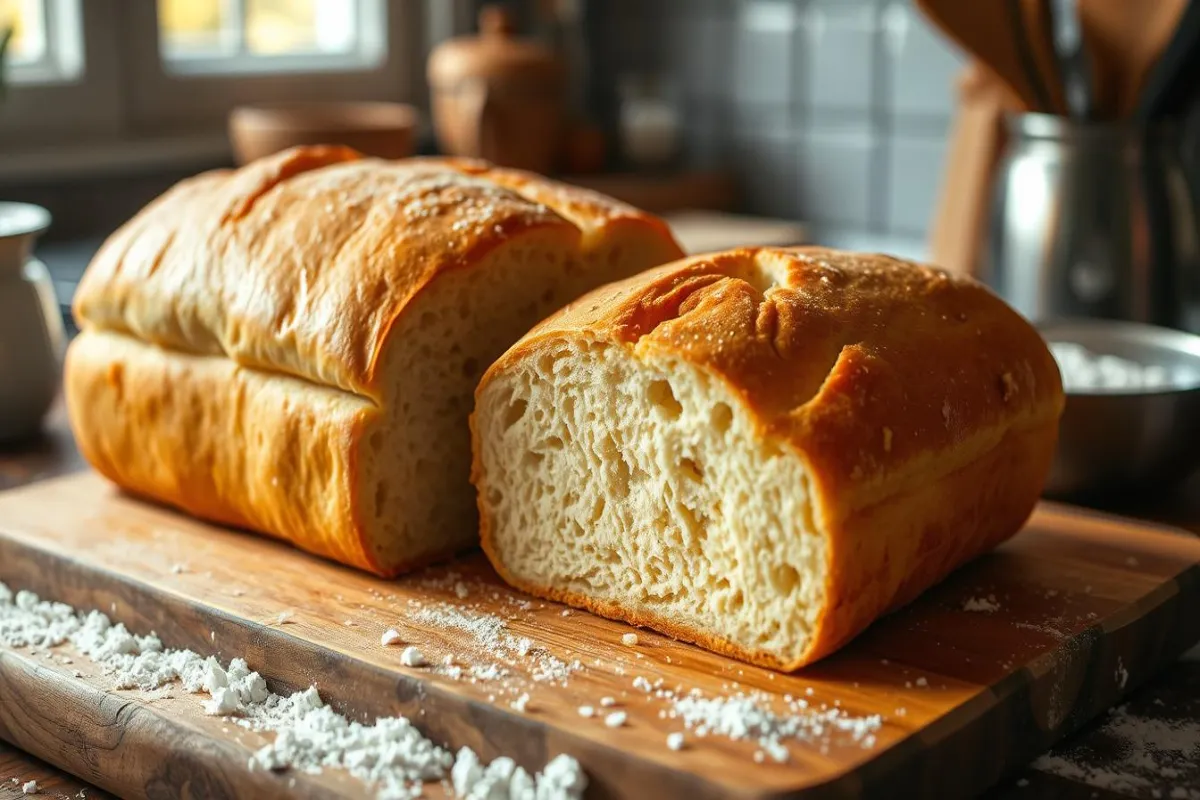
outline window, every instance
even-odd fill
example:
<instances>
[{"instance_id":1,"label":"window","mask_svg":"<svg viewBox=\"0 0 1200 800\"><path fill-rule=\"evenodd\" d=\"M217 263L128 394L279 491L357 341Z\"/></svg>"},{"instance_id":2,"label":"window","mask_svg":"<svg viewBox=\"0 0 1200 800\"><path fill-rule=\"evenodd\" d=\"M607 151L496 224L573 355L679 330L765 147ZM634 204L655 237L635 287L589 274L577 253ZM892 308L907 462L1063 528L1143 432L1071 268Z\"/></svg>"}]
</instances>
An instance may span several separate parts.
<instances>
[{"instance_id":1,"label":"window","mask_svg":"<svg viewBox=\"0 0 1200 800\"><path fill-rule=\"evenodd\" d=\"M229 111L237 105L339 100L420 101L424 90L425 26L431 17L429 7L458 7L468 0L0 0L0 27L12 24L15 33L7 58L8 89L0 115L0 162L21 162L24 151L61 152L66 148L97 152L97 142L112 153L127 147L131 159L155 150L141 145L152 138L168 152L175 144L207 148L206 152L228 150L226 127Z\"/></svg>"},{"instance_id":2,"label":"window","mask_svg":"<svg viewBox=\"0 0 1200 800\"><path fill-rule=\"evenodd\" d=\"M11 27L14 33L7 52L8 79L15 83L47 83L73 80L81 75L83 67L83 44L80 25L78 0L0 0L0 27Z\"/></svg>"},{"instance_id":3,"label":"window","mask_svg":"<svg viewBox=\"0 0 1200 800\"><path fill-rule=\"evenodd\" d=\"M160 52L167 72L177 74L283 72L376 68L386 54L382 0L157 0Z\"/></svg>"}]
</instances>

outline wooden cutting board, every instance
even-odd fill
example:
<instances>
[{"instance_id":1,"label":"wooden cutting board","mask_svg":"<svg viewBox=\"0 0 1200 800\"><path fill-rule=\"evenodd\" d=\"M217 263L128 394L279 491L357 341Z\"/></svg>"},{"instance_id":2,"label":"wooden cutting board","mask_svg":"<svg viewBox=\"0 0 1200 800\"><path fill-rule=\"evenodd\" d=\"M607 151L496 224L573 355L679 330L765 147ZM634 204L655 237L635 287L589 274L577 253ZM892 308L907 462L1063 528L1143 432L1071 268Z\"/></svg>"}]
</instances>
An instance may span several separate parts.
<instances>
[{"instance_id":1,"label":"wooden cutting board","mask_svg":"<svg viewBox=\"0 0 1200 800\"><path fill-rule=\"evenodd\" d=\"M885 796L961 796L983 790L1104 709L1200 639L1200 542L1186 534L1051 505L1040 508L1020 537L961 570L909 607L881 621L837 655L795 675L785 676L738 663L642 630L632 648L620 642L630 627L524 597L501 584L478 554L401 580L385 582L304 555L276 542L210 526L119 494L95 475L84 473L0 494L0 581L85 609L99 608L137 632L156 631L167 645L247 660L281 693L315 684L337 710L359 719L406 714L434 739L453 748L469 744L488 759L505 753L533 770L561 751L577 756L590 775L594 796L653 798ZM122 797L362 796L363 788L344 775L272 774L247 770L247 759L263 738L201 713L196 695L157 698L117 691L97 669L60 663L67 650L36 654L0 648L0 737ZM884 718L872 747L831 736L791 746L787 764L754 762L755 743L691 734L683 751L668 750L665 736L683 726L665 714L668 703L634 687L637 678L716 696L752 689ZM530 656L495 652L463 631L418 623L421 608L503 619L506 633L532 640ZM400 666L398 649L380 646L380 633L391 626L437 663L448 653L462 666L500 664L511 673L502 680L477 680ZM616 729L578 714L579 705L599 706L602 696L615 697L629 723ZM536 680L537 667L547 656L583 665L566 680ZM530 696L524 712L510 706L522 692Z\"/></svg>"}]
</instances>

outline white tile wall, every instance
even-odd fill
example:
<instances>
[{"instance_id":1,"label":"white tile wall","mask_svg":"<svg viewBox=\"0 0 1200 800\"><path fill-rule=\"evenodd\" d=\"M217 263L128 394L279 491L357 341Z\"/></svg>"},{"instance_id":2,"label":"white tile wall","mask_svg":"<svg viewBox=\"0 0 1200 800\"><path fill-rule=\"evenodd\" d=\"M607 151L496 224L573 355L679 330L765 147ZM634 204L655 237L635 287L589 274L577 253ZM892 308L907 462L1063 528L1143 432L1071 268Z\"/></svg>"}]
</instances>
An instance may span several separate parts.
<instances>
[{"instance_id":1,"label":"white tile wall","mask_svg":"<svg viewBox=\"0 0 1200 800\"><path fill-rule=\"evenodd\" d=\"M875 183L872 168L877 141L870 129L808 130L794 144L799 158L799 208L802 219L817 223L842 227L869 228L871 223L872 195Z\"/></svg>"},{"instance_id":2,"label":"white tile wall","mask_svg":"<svg viewBox=\"0 0 1200 800\"><path fill-rule=\"evenodd\" d=\"M748 0L740 4L735 19L734 48L734 99L738 105L753 107L768 105L787 108L791 106L798 65L796 41L799 12L796 3L791 0Z\"/></svg>"},{"instance_id":3,"label":"white tile wall","mask_svg":"<svg viewBox=\"0 0 1200 800\"><path fill-rule=\"evenodd\" d=\"M889 231L919 235L925 232L929 216L937 201L937 194L942 178L943 162L945 155L945 138L940 136L919 136L896 132L889 139L887 147L886 208L885 212Z\"/></svg>"},{"instance_id":4,"label":"white tile wall","mask_svg":"<svg viewBox=\"0 0 1200 800\"><path fill-rule=\"evenodd\" d=\"M686 156L698 166L732 166L743 180L747 210L798 218L823 226L881 234L923 235L936 199L948 126L954 105L954 81L965 59L927 23L908 0L642 0L619 4L639 16L628 24L660 24L668 55L663 64L684 94ZM619 58L623 45L619 38L606 44L610 54Z\"/></svg>"},{"instance_id":5,"label":"white tile wall","mask_svg":"<svg viewBox=\"0 0 1200 800\"><path fill-rule=\"evenodd\" d=\"M896 115L950 115L954 102L953 80L965 61L961 53L906 3L893 1L886 4L880 13L882 54L886 62L882 77L888 84L884 92L889 110Z\"/></svg>"},{"instance_id":6,"label":"white tile wall","mask_svg":"<svg viewBox=\"0 0 1200 800\"><path fill-rule=\"evenodd\" d=\"M805 102L811 108L823 110L840 110L867 114L872 110L876 45L878 40L878 9L872 3L818 3L809 7L804 17L802 42L809 66L807 80L802 84L806 91Z\"/></svg>"}]
</instances>

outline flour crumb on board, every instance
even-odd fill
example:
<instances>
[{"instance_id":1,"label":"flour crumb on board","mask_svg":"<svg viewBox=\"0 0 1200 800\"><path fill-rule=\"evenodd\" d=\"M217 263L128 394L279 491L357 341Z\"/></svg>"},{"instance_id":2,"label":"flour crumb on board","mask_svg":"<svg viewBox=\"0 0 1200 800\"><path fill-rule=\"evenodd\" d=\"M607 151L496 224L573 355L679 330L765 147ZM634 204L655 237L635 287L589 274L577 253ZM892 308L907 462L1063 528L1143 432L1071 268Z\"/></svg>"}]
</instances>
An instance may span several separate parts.
<instances>
[{"instance_id":1,"label":"flour crumb on board","mask_svg":"<svg viewBox=\"0 0 1200 800\"><path fill-rule=\"evenodd\" d=\"M171 566L171 572L174 574L180 574L186 572L188 568L186 564L182 563L176 563Z\"/></svg>"},{"instance_id":2,"label":"flour crumb on board","mask_svg":"<svg viewBox=\"0 0 1200 800\"><path fill-rule=\"evenodd\" d=\"M1126 687L1129 678L1129 674L1123 663L1122 659L1118 655L1114 678L1118 688L1122 690Z\"/></svg>"},{"instance_id":3,"label":"flour crumb on board","mask_svg":"<svg viewBox=\"0 0 1200 800\"><path fill-rule=\"evenodd\" d=\"M1001 609L994 595L989 595L985 597L973 597L966 600L963 605L963 610L970 612L980 612L991 613Z\"/></svg>"},{"instance_id":4,"label":"flour crumb on board","mask_svg":"<svg viewBox=\"0 0 1200 800\"><path fill-rule=\"evenodd\" d=\"M581 717L588 718L593 717L595 713L595 709L591 706L586 705L578 707L578 713Z\"/></svg>"},{"instance_id":5,"label":"flour crumb on board","mask_svg":"<svg viewBox=\"0 0 1200 800\"><path fill-rule=\"evenodd\" d=\"M666 743L668 748L673 751L678 751L682 750L685 744L685 738L683 733L679 732L673 732L667 735Z\"/></svg>"},{"instance_id":6,"label":"flour crumb on board","mask_svg":"<svg viewBox=\"0 0 1200 800\"><path fill-rule=\"evenodd\" d=\"M25 795L33 795L39 793L39 787L36 780L32 780L22 784L22 793Z\"/></svg>"},{"instance_id":7,"label":"flour crumb on board","mask_svg":"<svg viewBox=\"0 0 1200 800\"><path fill-rule=\"evenodd\" d=\"M14 594L0 582L0 645L16 648L49 648L69 643L116 679L114 688L151 692L177 682L189 693L207 693L209 698L201 703L207 712L234 720L242 728L275 734L274 741L254 753L250 768L318 773L327 768L338 768L375 787L381 797L412 797L419 794L422 781L452 779L458 797L532 797L559 800L579 800L588 781L577 761L563 753L551 760L540 774L530 776L504 756L485 766L466 747L455 756L424 737L405 717L379 718L372 726L350 721L326 705L315 686L286 696L270 693L263 678L238 657L224 666L214 657L205 658L193 651L166 649L156 635L139 636L98 611L80 612L65 604L43 601L28 590ZM22 789L29 795L38 790L32 781Z\"/></svg>"},{"instance_id":8,"label":"flour crumb on board","mask_svg":"<svg viewBox=\"0 0 1200 800\"><path fill-rule=\"evenodd\" d=\"M624 726L627 720L627 713L623 711L616 711L605 716L604 722L607 727L614 728L618 728Z\"/></svg>"},{"instance_id":9,"label":"flour crumb on board","mask_svg":"<svg viewBox=\"0 0 1200 800\"><path fill-rule=\"evenodd\" d=\"M402 636L397 630L389 628L381 636L380 642L383 647L388 647L402 641ZM348 620L346 624L350 624Z\"/></svg>"},{"instance_id":10,"label":"flour crumb on board","mask_svg":"<svg viewBox=\"0 0 1200 800\"><path fill-rule=\"evenodd\" d=\"M638 635L635 633L626 633L622 635L621 640L623 645L632 647L638 645Z\"/></svg>"},{"instance_id":11,"label":"flour crumb on board","mask_svg":"<svg viewBox=\"0 0 1200 800\"><path fill-rule=\"evenodd\" d=\"M510 703L510 707L520 713L526 713L530 699L529 693L522 693L518 698Z\"/></svg>"},{"instance_id":12,"label":"flour crumb on board","mask_svg":"<svg viewBox=\"0 0 1200 800\"><path fill-rule=\"evenodd\" d=\"M277 620L277 624L281 625L288 624L293 622L293 612L287 611L283 611L278 614Z\"/></svg>"},{"instance_id":13,"label":"flour crumb on board","mask_svg":"<svg viewBox=\"0 0 1200 800\"><path fill-rule=\"evenodd\" d=\"M429 663L422 652L416 647L409 645L403 650L400 657L401 663L405 666L417 668L425 666Z\"/></svg>"}]
</instances>

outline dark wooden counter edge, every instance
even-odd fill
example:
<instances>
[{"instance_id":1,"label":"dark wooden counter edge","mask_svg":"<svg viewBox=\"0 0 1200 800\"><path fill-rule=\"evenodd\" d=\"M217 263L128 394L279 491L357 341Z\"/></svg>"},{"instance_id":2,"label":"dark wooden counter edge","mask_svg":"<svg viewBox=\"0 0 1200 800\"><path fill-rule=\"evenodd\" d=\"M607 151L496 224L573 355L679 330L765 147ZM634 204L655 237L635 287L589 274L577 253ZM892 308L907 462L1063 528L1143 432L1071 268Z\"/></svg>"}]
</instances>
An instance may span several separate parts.
<instances>
[{"instance_id":1,"label":"dark wooden counter edge","mask_svg":"<svg viewBox=\"0 0 1200 800\"><path fill-rule=\"evenodd\" d=\"M72 441L60 406L49 417L45 436L0 453L0 490L80 470L85 466ZM1106 800L1123 796L1079 782L1026 768L1015 777L1011 773L1003 784L992 786L1005 775L980 775L980 787L994 786L985 796L996 799L1049 797ZM57 787L102 798L104 794L61 773L24 752L8 748L0 742L0 800L22 796L11 792L11 777L37 781L48 790ZM947 771L950 761L963 768L973 763L972 754L987 746L985 726L978 726L984 739L957 736L945 758L927 767L936 773ZM1051 741L1050 734L1039 727L1033 712L1019 722L1028 744L1024 749L1031 758L1044 751ZM1072 710L1063 723L1063 732L1074 731L1117 698L1095 698ZM868 770L868 784L882 781L894 791L897 785L915 788L931 778L914 775L911 782L897 783L885 764L878 770ZM1200 665L1180 664L1167 671L1177 681L1200 676ZM1095 664L1102 655L1093 647L1071 660L1081 665ZM1157 643L1165 656L1181 651L1178 629L1172 640ZM1195 568L1180 576L1180 585L1195 594L1197 573ZM1003 685L1028 693L1032 685L1018 674ZM871 787L839 784L825 788L838 795ZM1193 528L1200 514L1187 513L1186 520L1158 518L1164 523L1179 522ZM76 774L86 775L89 771L67 762L57 765ZM943 736L945 723L934 725L924 736ZM1187 609L1179 609L1189 629L1200 622L1188 618ZM477 734L487 740L495 731L481 727ZM1150 676L1131 674L1131 681L1136 684ZM12 736L0 725L0 738L12 740ZM1006 772L1019 768L1020 761L1004 766ZM1097 513L1108 516L1121 510L1109 508ZM982 696L974 702L993 702L993 698ZM883 760L901 757L898 749ZM1161 604L1154 613L1165 613ZM1144 697L1154 688L1141 690ZM1079 736L1063 744L1080 741ZM1182 639L1195 638L1190 632ZM1194 511L1184 502L1184 510ZM125 608L137 607L126 603Z\"/></svg>"},{"instance_id":2,"label":"dark wooden counter edge","mask_svg":"<svg viewBox=\"0 0 1200 800\"><path fill-rule=\"evenodd\" d=\"M165 797L236 798L238 794L230 774L239 774L238 787L252 786L255 797L270 800L293 797L332 800L337 796L299 773L282 774L247 768L250 752L232 741L214 738L186 721L163 714L150 705L140 704L71 679L20 654L0 650L0 676L6 688L4 701L0 705L0 736L19 746L39 753L59 767L84 778L121 797ZM47 704L56 704L62 712L51 716L39 710Z\"/></svg>"}]
</instances>

